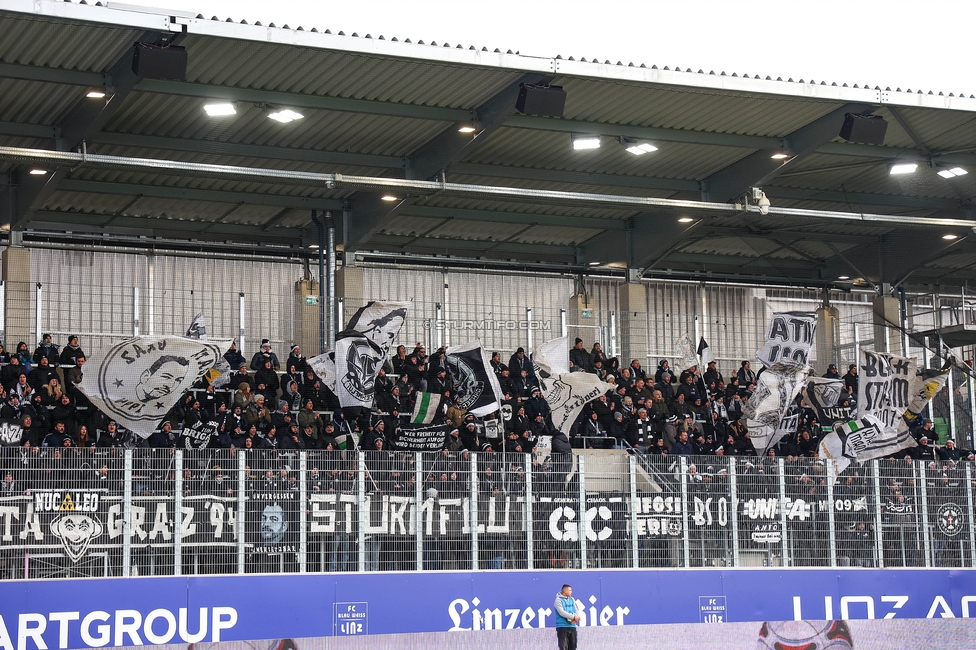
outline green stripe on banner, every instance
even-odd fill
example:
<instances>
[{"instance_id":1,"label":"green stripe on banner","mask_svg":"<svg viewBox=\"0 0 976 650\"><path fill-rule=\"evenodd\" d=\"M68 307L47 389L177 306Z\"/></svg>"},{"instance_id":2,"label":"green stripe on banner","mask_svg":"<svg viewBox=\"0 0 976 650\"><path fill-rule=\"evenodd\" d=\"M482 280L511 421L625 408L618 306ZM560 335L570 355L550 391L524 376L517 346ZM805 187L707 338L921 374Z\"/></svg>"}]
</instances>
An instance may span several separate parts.
<instances>
[{"instance_id":1,"label":"green stripe on banner","mask_svg":"<svg viewBox=\"0 0 976 650\"><path fill-rule=\"evenodd\" d=\"M860 427L858 425L856 421L852 421L848 423L848 427L849 427L851 433L858 431Z\"/></svg>"},{"instance_id":2,"label":"green stripe on banner","mask_svg":"<svg viewBox=\"0 0 976 650\"><path fill-rule=\"evenodd\" d=\"M416 407L414 416L411 423L424 424L425 420L432 396L432 393L421 393L421 398Z\"/></svg>"}]
</instances>

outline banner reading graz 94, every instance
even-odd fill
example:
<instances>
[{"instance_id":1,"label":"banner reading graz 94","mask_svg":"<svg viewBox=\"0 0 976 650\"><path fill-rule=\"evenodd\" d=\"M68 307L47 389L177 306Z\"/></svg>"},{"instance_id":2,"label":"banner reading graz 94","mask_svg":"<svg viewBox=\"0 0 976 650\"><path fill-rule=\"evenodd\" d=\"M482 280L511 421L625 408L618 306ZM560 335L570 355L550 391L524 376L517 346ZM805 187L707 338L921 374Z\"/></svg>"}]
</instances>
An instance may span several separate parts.
<instances>
[{"instance_id":1,"label":"banner reading graz 94","mask_svg":"<svg viewBox=\"0 0 976 650\"><path fill-rule=\"evenodd\" d=\"M30 495L0 498L0 550L28 550L32 553L63 553L74 563L78 563L94 551L117 550L122 548L124 528L122 495L99 489L32 490ZM233 546L236 542L236 497L206 496L184 496L180 521L183 547L204 546ZM131 544L135 549L147 546L159 547L173 544L175 519L173 496L132 497L132 513Z\"/></svg>"}]
</instances>

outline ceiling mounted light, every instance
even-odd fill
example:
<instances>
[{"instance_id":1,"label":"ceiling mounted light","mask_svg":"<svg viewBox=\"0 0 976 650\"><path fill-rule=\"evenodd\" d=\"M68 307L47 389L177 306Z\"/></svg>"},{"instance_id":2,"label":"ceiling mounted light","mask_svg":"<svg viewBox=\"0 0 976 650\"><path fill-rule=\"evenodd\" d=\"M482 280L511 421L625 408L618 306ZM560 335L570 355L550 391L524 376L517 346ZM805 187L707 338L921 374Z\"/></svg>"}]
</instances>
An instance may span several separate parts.
<instances>
[{"instance_id":1,"label":"ceiling mounted light","mask_svg":"<svg viewBox=\"0 0 976 650\"><path fill-rule=\"evenodd\" d=\"M659 150L656 146L646 141L639 141L628 138L619 138L620 144L630 153L636 155L641 155Z\"/></svg>"},{"instance_id":2,"label":"ceiling mounted light","mask_svg":"<svg viewBox=\"0 0 976 650\"><path fill-rule=\"evenodd\" d=\"M947 235L943 235L942 239L947 240L953 240L958 239L958 235L952 234L945 234Z\"/></svg>"},{"instance_id":3,"label":"ceiling mounted light","mask_svg":"<svg viewBox=\"0 0 976 650\"><path fill-rule=\"evenodd\" d=\"M896 162L890 165L889 170L890 175L899 175L912 174L917 170L918 164L912 161L905 161L901 162Z\"/></svg>"},{"instance_id":4,"label":"ceiling mounted light","mask_svg":"<svg viewBox=\"0 0 976 650\"><path fill-rule=\"evenodd\" d=\"M457 130L461 133L467 134L472 133L476 131L476 127L469 125L464 125Z\"/></svg>"},{"instance_id":5,"label":"ceiling mounted light","mask_svg":"<svg viewBox=\"0 0 976 650\"><path fill-rule=\"evenodd\" d=\"M947 179L965 175L969 172L963 168L959 167L948 169L944 169L937 172L939 176Z\"/></svg>"},{"instance_id":6,"label":"ceiling mounted light","mask_svg":"<svg viewBox=\"0 0 976 650\"><path fill-rule=\"evenodd\" d=\"M282 109L268 114L269 118L282 123L289 123L304 118L304 115L289 109Z\"/></svg>"},{"instance_id":7,"label":"ceiling mounted light","mask_svg":"<svg viewBox=\"0 0 976 650\"><path fill-rule=\"evenodd\" d=\"M103 91L97 90L90 90L86 95L87 98L96 99L100 99L104 98L107 94Z\"/></svg>"},{"instance_id":8,"label":"ceiling mounted light","mask_svg":"<svg viewBox=\"0 0 976 650\"><path fill-rule=\"evenodd\" d=\"M213 117L227 116L236 114L236 108L233 103L225 102L220 103L213 103L204 105L204 109L208 116Z\"/></svg>"},{"instance_id":9,"label":"ceiling mounted light","mask_svg":"<svg viewBox=\"0 0 976 650\"><path fill-rule=\"evenodd\" d=\"M316 244L310 244L308 247L308 248L313 249L318 249L320 245Z\"/></svg>"},{"instance_id":10,"label":"ceiling mounted light","mask_svg":"<svg viewBox=\"0 0 976 650\"><path fill-rule=\"evenodd\" d=\"M398 200L396 196L388 194L381 196L381 200L388 202L392 202Z\"/></svg>"},{"instance_id":11,"label":"ceiling mounted light","mask_svg":"<svg viewBox=\"0 0 976 650\"><path fill-rule=\"evenodd\" d=\"M589 266L599 266L601 263L598 261L591 261L593 262L589 262Z\"/></svg>"},{"instance_id":12,"label":"ceiling mounted light","mask_svg":"<svg viewBox=\"0 0 976 650\"><path fill-rule=\"evenodd\" d=\"M678 219L679 224L680 223L690 223L694 221L694 219L690 217L682 217Z\"/></svg>"},{"instance_id":13,"label":"ceiling mounted light","mask_svg":"<svg viewBox=\"0 0 976 650\"><path fill-rule=\"evenodd\" d=\"M845 276L840 276L839 275L838 280L848 280L850 279L849 276L843 275Z\"/></svg>"},{"instance_id":14,"label":"ceiling mounted light","mask_svg":"<svg viewBox=\"0 0 976 650\"><path fill-rule=\"evenodd\" d=\"M572 134L573 149L578 150L598 149L601 145L601 139L599 135L585 134Z\"/></svg>"},{"instance_id":15,"label":"ceiling mounted light","mask_svg":"<svg viewBox=\"0 0 976 650\"><path fill-rule=\"evenodd\" d=\"M778 152L771 155L771 158L775 160L780 160L785 159L789 157L789 154L781 152Z\"/></svg>"},{"instance_id":16,"label":"ceiling mounted light","mask_svg":"<svg viewBox=\"0 0 976 650\"><path fill-rule=\"evenodd\" d=\"M32 168L29 172L30 175L39 176L45 175L49 172L47 170L39 168Z\"/></svg>"}]
</instances>

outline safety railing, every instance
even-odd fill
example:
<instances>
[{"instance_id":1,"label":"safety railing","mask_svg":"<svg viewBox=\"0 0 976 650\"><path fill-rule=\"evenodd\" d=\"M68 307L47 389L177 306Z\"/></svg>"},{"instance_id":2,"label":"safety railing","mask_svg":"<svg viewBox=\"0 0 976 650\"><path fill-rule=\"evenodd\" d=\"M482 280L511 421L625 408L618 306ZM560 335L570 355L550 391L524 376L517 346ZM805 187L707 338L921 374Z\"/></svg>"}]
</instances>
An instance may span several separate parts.
<instances>
[{"instance_id":1,"label":"safety railing","mask_svg":"<svg viewBox=\"0 0 976 650\"><path fill-rule=\"evenodd\" d=\"M971 567L976 556L972 464L965 462L875 461L846 470L836 484L829 481L830 461L808 459L642 456L618 450L559 455L450 452L280 452L232 450L99 449L0 449L0 568L3 579L107 576L384 571L647 567Z\"/></svg>"}]
</instances>

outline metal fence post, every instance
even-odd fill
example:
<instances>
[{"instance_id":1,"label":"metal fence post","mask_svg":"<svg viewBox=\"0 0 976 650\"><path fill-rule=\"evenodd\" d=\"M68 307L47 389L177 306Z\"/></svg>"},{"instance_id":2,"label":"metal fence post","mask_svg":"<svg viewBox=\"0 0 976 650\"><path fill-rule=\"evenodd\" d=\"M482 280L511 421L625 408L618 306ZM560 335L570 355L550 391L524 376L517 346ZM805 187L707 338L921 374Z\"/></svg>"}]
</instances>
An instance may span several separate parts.
<instances>
[{"instance_id":1,"label":"metal fence post","mask_svg":"<svg viewBox=\"0 0 976 650\"><path fill-rule=\"evenodd\" d=\"M882 507L880 495L880 480L879 461L876 459L872 461L872 469L874 477L873 483L874 487L875 515L875 532L877 564L878 568L884 568L884 558L883 533L881 509Z\"/></svg>"},{"instance_id":2,"label":"metal fence post","mask_svg":"<svg viewBox=\"0 0 976 650\"><path fill-rule=\"evenodd\" d=\"M308 531L307 520L308 497L307 492L307 451L299 451L299 498L300 502L299 515L299 550L298 564L300 573L307 573L307 546L308 542L307 535Z\"/></svg>"},{"instance_id":3,"label":"metal fence post","mask_svg":"<svg viewBox=\"0 0 976 650\"><path fill-rule=\"evenodd\" d=\"M41 340L43 329L43 321L42 317L43 305L43 286L41 282L36 283L35 302L35 337L37 340Z\"/></svg>"},{"instance_id":4,"label":"metal fence post","mask_svg":"<svg viewBox=\"0 0 976 650\"><path fill-rule=\"evenodd\" d=\"M966 471L966 489L968 509L967 514L971 555L970 556L970 566L973 566L976 561L976 527L973 520L973 499L972 482L973 478L972 473L972 464L967 462L965 465ZM963 562L964 567L966 562Z\"/></svg>"},{"instance_id":5,"label":"metal fence post","mask_svg":"<svg viewBox=\"0 0 976 650\"><path fill-rule=\"evenodd\" d=\"M534 530L533 507L532 466L532 454L526 454L525 463L525 521L527 552L527 568L530 570L534 568Z\"/></svg>"},{"instance_id":6,"label":"metal fence post","mask_svg":"<svg viewBox=\"0 0 976 650\"><path fill-rule=\"evenodd\" d=\"M424 496L422 476L422 456L421 452L415 452L415 501L416 505L415 509L414 524L416 528L415 534L416 556L416 562L415 566L417 571L423 571L423 516Z\"/></svg>"},{"instance_id":7,"label":"metal fence post","mask_svg":"<svg viewBox=\"0 0 976 650\"><path fill-rule=\"evenodd\" d=\"M122 573L123 577L129 577L131 574L131 547L132 525L132 470L133 462L131 449L124 450L124 481L123 504L123 526ZM40 292L40 284L38 284L38 292Z\"/></svg>"},{"instance_id":8,"label":"metal fence post","mask_svg":"<svg viewBox=\"0 0 976 650\"><path fill-rule=\"evenodd\" d=\"M970 450L976 439L976 382L971 376L967 380L969 396L970 410L970 423L968 440L965 442Z\"/></svg>"},{"instance_id":9,"label":"metal fence post","mask_svg":"<svg viewBox=\"0 0 976 650\"><path fill-rule=\"evenodd\" d=\"M245 296L244 292L239 292L239 323L238 348L244 355L245 344L246 322Z\"/></svg>"},{"instance_id":10,"label":"metal fence post","mask_svg":"<svg viewBox=\"0 0 976 650\"><path fill-rule=\"evenodd\" d=\"M785 463L783 458L778 458L779 478L779 502L780 520L782 531L781 539L782 553L782 567L790 566L790 561L788 549L787 527L786 496Z\"/></svg>"},{"instance_id":11,"label":"metal fence post","mask_svg":"<svg viewBox=\"0 0 976 650\"><path fill-rule=\"evenodd\" d=\"M470 469L471 475L469 500L470 498L469 516L469 522L471 529L472 569L475 571L479 570L479 547L478 524L479 519L478 514L479 479L477 471L477 454L471 454L471 465Z\"/></svg>"},{"instance_id":12,"label":"metal fence post","mask_svg":"<svg viewBox=\"0 0 976 650\"><path fill-rule=\"evenodd\" d=\"M237 472L238 476L237 513L237 573L242 575L245 571L246 510L247 486L247 462L244 452L237 453L238 463Z\"/></svg>"},{"instance_id":13,"label":"metal fence post","mask_svg":"<svg viewBox=\"0 0 976 650\"><path fill-rule=\"evenodd\" d=\"M175 512L174 517L174 575L178 576L182 575L182 517L183 495L183 454L182 450L176 449L174 456L174 472L175 476L174 491L174 508Z\"/></svg>"},{"instance_id":14,"label":"metal fence post","mask_svg":"<svg viewBox=\"0 0 976 650\"><path fill-rule=\"evenodd\" d=\"M133 336L139 336L140 332L140 291L138 286L133 287Z\"/></svg>"},{"instance_id":15,"label":"metal fence post","mask_svg":"<svg viewBox=\"0 0 976 650\"><path fill-rule=\"evenodd\" d=\"M687 483L688 477L688 465L686 457L682 456L680 460L681 476L681 503L683 526L683 567L687 568L690 567L690 548L688 524L688 487Z\"/></svg>"},{"instance_id":16,"label":"metal fence post","mask_svg":"<svg viewBox=\"0 0 976 650\"><path fill-rule=\"evenodd\" d=\"M366 469L365 464L365 460L363 452L357 452L357 465L358 469L357 473L358 513L358 572L365 572L366 568L366 542L365 538L366 520L365 475Z\"/></svg>"},{"instance_id":17,"label":"metal fence post","mask_svg":"<svg viewBox=\"0 0 976 650\"><path fill-rule=\"evenodd\" d=\"M578 534L580 549L580 569L587 569L587 563L586 552L587 554L586 523L587 510L586 503L584 466L585 464L583 455L577 455L577 471L579 482L579 507L577 521Z\"/></svg>"},{"instance_id":18,"label":"metal fence post","mask_svg":"<svg viewBox=\"0 0 976 650\"><path fill-rule=\"evenodd\" d=\"M925 566L929 567L932 565L928 510L927 503L927 485L924 462L923 460L919 460L918 465L921 488L921 520L923 535L923 545L925 557Z\"/></svg>"},{"instance_id":19,"label":"metal fence post","mask_svg":"<svg viewBox=\"0 0 976 650\"><path fill-rule=\"evenodd\" d=\"M735 458L729 457L729 478L731 509L730 524L732 531L732 567L739 567L739 542L738 519L738 511L739 507L737 491L736 468L736 463Z\"/></svg>"},{"instance_id":20,"label":"metal fence post","mask_svg":"<svg viewBox=\"0 0 976 650\"><path fill-rule=\"evenodd\" d=\"M629 464L630 499L631 503L630 512L631 534L630 538L631 546L631 559L633 568L639 567L639 536L637 515L640 505L638 500L637 489L636 460L635 456L629 455Z\"/></svg>"},{"instance_id":21,"label":"metal fence post","mask_svg":"<svg viewBox=\"0 0 976 650\"><path fill-rule=\"evenodd\" d=\"M829 555L830 567L837 567L837 552L835 520L834 485L832 477L834 476L833 465L833 459L826 459L827 495L827 502Z\"/></svg>"}]
</instances>

